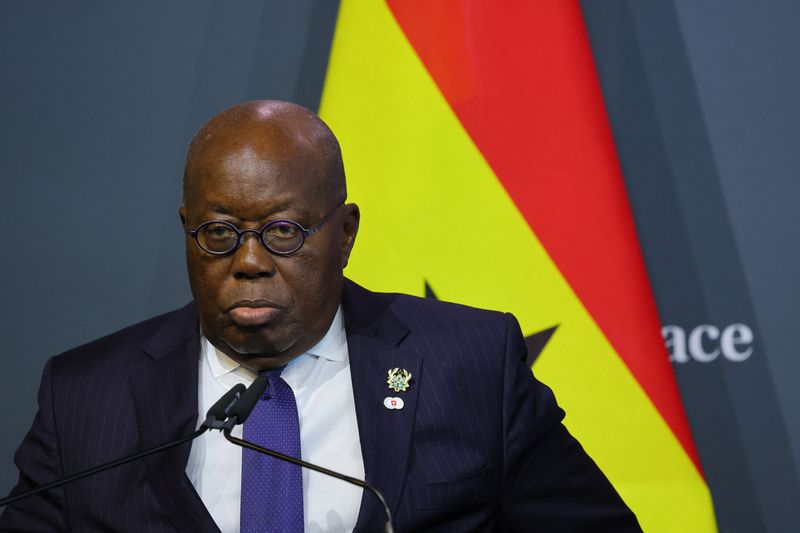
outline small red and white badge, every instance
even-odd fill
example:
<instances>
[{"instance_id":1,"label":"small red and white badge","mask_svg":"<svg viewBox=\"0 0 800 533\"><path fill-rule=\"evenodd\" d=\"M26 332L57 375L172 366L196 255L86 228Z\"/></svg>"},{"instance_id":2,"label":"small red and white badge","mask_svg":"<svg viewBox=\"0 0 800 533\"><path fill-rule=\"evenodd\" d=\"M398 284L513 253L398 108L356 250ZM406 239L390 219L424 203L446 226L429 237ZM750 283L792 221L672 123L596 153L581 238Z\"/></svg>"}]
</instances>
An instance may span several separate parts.
<instances>
[{"instance_id":1,"label":"small red and white badge","mask_svg":"<svg viewBox=\"0 0 800 533\"><path fill-rule=\"evenodd\" d=\"M404 406L404 402L402 398L398 397L386 397L383 403L386 408L391 410L396 409L402 409Z\"/></svg>"}]
</instances>

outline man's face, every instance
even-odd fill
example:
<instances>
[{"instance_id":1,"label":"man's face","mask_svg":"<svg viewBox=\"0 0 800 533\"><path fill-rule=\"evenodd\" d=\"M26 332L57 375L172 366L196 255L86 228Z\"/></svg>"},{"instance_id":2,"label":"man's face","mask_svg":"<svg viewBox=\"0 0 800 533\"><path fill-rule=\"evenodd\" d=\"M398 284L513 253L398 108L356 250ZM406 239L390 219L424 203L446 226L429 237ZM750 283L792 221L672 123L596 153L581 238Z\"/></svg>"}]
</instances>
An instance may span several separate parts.
<instances>
[{"instance_id":1,"label":"man's face","mask_svg":"<svg viewBox=\"0 0 800 533\"><path fill-rule=\"evenodd\" d=\"M342 198L322 197L317 186L320 166L306 148L295 151L245 144L204 150L194 158L194 173L180 212L185 227L192 229L209 220L225 220L241 228L259 229L272 220L292 220L307 228L314 226L329 212L336 210L320 231L307 238L299 250L285 257L269 253L255 233L246 233L239 248L228 256L214 256L204 251L187 235L186 254L189 278L204 333L215 346L245 366L257 370L280 366L312 347L326 332L340 302L343 268L346 264L358 228L358 208L353 204L337 207Z\"/></svg>"}]
</instances>

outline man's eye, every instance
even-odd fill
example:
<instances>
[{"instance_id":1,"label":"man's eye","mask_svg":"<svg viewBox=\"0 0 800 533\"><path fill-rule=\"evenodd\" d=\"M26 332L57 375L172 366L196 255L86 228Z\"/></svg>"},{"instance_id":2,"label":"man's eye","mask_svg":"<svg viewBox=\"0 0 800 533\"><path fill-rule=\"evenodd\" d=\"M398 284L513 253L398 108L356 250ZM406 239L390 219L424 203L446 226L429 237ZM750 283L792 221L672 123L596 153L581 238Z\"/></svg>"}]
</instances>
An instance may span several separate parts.
<instances>
[{"instance_id":1,"label":"man's eye","mask_svg":"<svg viewBox=\"0 0 800 533\"><path fill-rule=\"evenodd\" d=\"M286 239L295 237L298 233L298 229L295 225L286 223L279 223L270 227L268 231L271 237L281 238Z\"/></svg>"},{"instance_id":2,"label":"man's eye","mask_svg":"<svg viewBox=\"0 0 800 533\"><path fill-rule=\"evenodd\" d=\"M234 231L229 227L222 225L210 225L205 229L206 237L215 240L224 240L229 239L235 235Z\"/></svg>"}]
</instances>

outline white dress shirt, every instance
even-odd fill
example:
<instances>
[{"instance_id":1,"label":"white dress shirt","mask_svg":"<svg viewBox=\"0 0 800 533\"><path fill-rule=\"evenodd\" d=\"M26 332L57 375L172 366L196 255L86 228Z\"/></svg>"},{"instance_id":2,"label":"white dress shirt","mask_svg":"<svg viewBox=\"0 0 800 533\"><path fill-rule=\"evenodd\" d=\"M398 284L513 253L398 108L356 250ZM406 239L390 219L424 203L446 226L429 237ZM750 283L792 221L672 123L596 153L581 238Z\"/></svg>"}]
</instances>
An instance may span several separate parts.
<instances>
[{"instance_id":1,"label":"white dress shirt","mask_svg":"<svg viewBox=\"0 0 800 533\"><path fill-rule=\"evenodd\" d=\"M357 423L342 310L340 306L329 329L323 338L307 352L289 363L281 375L293 390L297 404L300 426L302 459L359 479L364 479L364 468ZM188 476L222 533L239 533L240 512L242 449L226 441L219 431L210 431L193 442L186 470ZM303 469L304 520L306 533L352 531L356 525L363 489L323 474ZM206 411L227 391L238 382L250 386L256 375L215 348L204 336L201 340L199 375L199 425L204 420ZM242 437L242 426L237 426L232 433Z\"/></svg>"}]
</instances>

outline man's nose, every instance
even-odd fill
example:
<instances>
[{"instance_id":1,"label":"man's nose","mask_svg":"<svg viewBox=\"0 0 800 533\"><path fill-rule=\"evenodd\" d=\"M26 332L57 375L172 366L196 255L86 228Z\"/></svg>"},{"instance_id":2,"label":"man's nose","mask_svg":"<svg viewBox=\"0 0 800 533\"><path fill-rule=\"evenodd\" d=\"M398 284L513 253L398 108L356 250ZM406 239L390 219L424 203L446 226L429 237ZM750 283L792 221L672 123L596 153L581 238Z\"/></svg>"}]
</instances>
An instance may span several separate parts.
<instances>
[{"instance_id":1,"label":"man's nose","mask_svg":"<svg viewBox=\"0 0 800 533\"><path fill-rule=\"evenodd\" d=\"M254 231L247 231L242 236L242 241L238 249L233 252L233 275L238 279L254 279L264 277L270 277L274 275L276 267L273 254L268 251L262 242L259 234Z\"/></svg>"}]
</instances>

